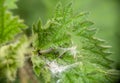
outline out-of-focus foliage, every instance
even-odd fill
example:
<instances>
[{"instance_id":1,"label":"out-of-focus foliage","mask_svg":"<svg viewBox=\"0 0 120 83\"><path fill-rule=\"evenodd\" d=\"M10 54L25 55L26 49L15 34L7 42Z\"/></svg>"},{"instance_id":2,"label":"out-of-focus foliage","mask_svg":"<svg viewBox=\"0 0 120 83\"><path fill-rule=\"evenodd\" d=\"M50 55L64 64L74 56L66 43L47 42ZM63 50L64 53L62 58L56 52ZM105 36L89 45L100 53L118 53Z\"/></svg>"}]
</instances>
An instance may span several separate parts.
<instances>
[{"instance_id":1,"label":"out-of-focus foliage","mask_svg":"<svg viewBox=\"0 0 120 83\"><path fill-rule=\"evenodd\" d=\"M8 9L12 9L16 7L14 4L14 0L9 2L11 2L11 4L7 4L9 3L8 0L7 1L5 0L0 0L0 45L7 42L8 40L9 42L12 38L13 40L13 38L17 33L21 31L21 30L19 29L24 28L26 27L24 23L23 25L23 21L18 18L20 17L16 16L13 16L11 12L10 13Z\"/></svg>"},{"instance_id":2,"label":"out-of-focus foliage","mask_svg":"<svg viewBox=\"0 0 120 83\"><path fill-rule=\"evenodd\" d=\"M9 9L13 9L17 8L17 5L15 3L18 1L16 0L4 0L5 1L4 5ZM1 1L2 1L2 0L1 0Z\"/></svg>"},{"instance_id":3,"label":"out-of-focus foliage","mask_svg":"<svg viewBox=\"0 0 120 83\"><path fill-rule=\"evenodd\" d=\"M16 7L16 3L15 5L16 0L0 0L0 82L6 83L7 82L12 81L16 79L17 71L20 66L21 68L24 62L24 51L26 50L21 50L26 48L22 46L26 46L28 44L24 44L25 39L22 35L23 38L22 39L16 38L15 40L15 36L19 33L22 32L21 28L26 28L26 25L24 24L22 20L20 20L18 16L13 16L13 15L10 10L11 9L17 8ZM11 42L13 43L10 43Z\"/></svg>"},{"instance_id":4,"label":"out-of-focus foliage","mask_svg":"<svg viewBox=\"0 0 120 83\"><path fill-rule=\"evenodd\" d=\"M116 32L116 37L115 41L116 39L115 45L116 43L116 47L117 55L118 55L116 60L117 62L116 66L118 67L116 68L120 70L120 22L119 24L120 20L120 11L118 11L117 26L115 27L117 27ZM117 8L118 7L117 9L119 10L120 6L119 3L120 5L120 1L118 0Z\"/></svg>"},{"instance_id":5,"label":"out-of-focus foliage","mask_svg":"<svg viewBox=\"0 0 120 83\"><path fill-rule=\"evenodd\" d=\"M25 59L24 54L28 51L26 49L28 44L26 42L25 44L25 39L23 36L23 38L16 42L15 43L3 46L0 48L0 83L4 78L4 81L7 81L3 83L6 83L8 81L14 81L16 78L17 73L18 69L19 68L23 66L24 65L24 61ZM6 77L7 79L8 80L5 79Z\"/></svg>"}]
</instances>

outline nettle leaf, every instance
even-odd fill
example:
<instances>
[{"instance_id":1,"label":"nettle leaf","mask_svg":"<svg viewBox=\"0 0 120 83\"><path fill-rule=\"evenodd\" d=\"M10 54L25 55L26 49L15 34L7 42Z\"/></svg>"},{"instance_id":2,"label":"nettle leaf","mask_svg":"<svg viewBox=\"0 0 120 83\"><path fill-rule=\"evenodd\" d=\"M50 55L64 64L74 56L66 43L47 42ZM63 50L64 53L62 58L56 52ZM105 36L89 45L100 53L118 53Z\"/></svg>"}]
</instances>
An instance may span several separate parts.
<instances>
[{"instance_id":1,"label":"nettle leaf","mask_svg":"<svg viewBox=\"0 0 120 83\"><path fill-rule=\"evenodd\" d=\"M55 16L51 19L44 25L43 26L40 20L35 24L33 26L33 38L34 36L33 47L36 49L34 50L38 53L34 53L34 57L38 57L40 58L33 61L32 61L34 66L36 66L37 65L33 63L37 60L40 61L44 60L44 63L38 63L43 65L41 67L39 64L40 69L38 73L38 68L35 72L37 71L37 75L39 74L44 76L44 75L41 70L41 68L44 68L48 70L51 75L48 76L51 76L47 78L51 79L51 83L99 83L114 83L113 79L109 77L109 75L113 75L108 72L111 68L110 64L114 62L108 58L108 56L112 53L108 51L110 47L105 45L105 41L95 37L96 29L97 28L93 28L93 22L89 21L85 18L88 13L84 13L84 12L77 15L73 14L74 13L71 6L73 4L69 4L65 7L61 7L63 6L59 3L56 8L55 15ZM45 77L44 80L46 79Z\"/></svg>"},{"instance_id":2,"label":"nettle leaf","mask_svg":"<svg viewBox=\"0 0 120 83\"><path fill-rule=\"evenodd\" d=\"M11 12L9 11L8 10L8 9L12 9L15 8L13 2L17 0L11 0L13 1L9 0L0 0L0 38L1 36L0 40L0 44L7 43L5 42L9 41L14 38L15 35L21 32L21 29L25 28L26 26L23 22L23 20L19 20L21 19L17 16L13 16ZM8 3L10 1L12 5L13 3L13 6L9 5Z\"/></svg>"}]
</instances>

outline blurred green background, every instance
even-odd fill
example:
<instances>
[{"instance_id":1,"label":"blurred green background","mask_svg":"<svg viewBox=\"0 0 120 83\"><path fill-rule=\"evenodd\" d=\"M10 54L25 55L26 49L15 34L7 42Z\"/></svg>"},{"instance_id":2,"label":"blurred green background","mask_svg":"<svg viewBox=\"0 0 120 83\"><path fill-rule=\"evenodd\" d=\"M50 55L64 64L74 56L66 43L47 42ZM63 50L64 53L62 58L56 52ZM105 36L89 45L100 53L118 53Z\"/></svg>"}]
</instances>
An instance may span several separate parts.
<instances>
[{"instance_id":1,"label":"blurred green background","mask_svg":"<svg viewBox=\"0 0 120 83\"><path fill-rule=\"evenodd\" d=\"M64 4L62 5L65 5L71 2L73 3L73 5L74 13L88 11L90 13L87 18L89 20L93 21L95 23L94 27L96 27L98 31L97 30L96 36L97 36L107 41L107 45L108 44L112 46L111 50L113 53L113 54L110 58L114 60L115 62L116 63L112 66L118 69L120 69L120 35L120 28L119 30L120 22L120 17L119 0L18 0L17 4L18 6L18 8L14 10L13 11L15 15L19 15L21 18L25 20L25 22L29 27L28 31L27 31L30 35L30 31L32 24L38 20L38 18L41 18L44 24L49 18L51 18L54 12L54 9L57 3L60 2Z\"/></svg>"}]
</instances>

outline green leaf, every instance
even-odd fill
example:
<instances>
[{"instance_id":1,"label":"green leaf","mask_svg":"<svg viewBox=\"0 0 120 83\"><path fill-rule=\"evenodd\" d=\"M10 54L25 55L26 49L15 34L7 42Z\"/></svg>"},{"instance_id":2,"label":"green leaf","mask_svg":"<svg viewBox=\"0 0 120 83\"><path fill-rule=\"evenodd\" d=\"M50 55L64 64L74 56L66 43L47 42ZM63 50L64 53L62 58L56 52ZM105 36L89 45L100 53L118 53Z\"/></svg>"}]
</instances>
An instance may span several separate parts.
<instances>
[{"instance_id":1,"label":"green leaf","mask_svg":"<svg viewBox=\"0 0 120 83\"><path fill-rule=\"evenodd\" d=\"M0 40L0 44L6 43L7 42L11 40L15 37L15 35L21 32L22 30L20 29L26 28L26 26L23 22L23 20L19 20L21 19L17 16L13 16L11 12L9 10L8 12L9 6L7 7L4 5L9 2L8 1L8 0L7 1L5 0L0 0L0 38L1 36ZM14 1L9 0L12 2L11 3L15 1L13 0ZM13 6L12 8L14 8Z\"/></svg>"},{"instance_id":2,"label":"green leaf","mask_svg":"<svg viewBox=\"0 0 120 83\"><path fill-rule=\"evenodd\" d=\"M40 67L36 66L33 68L33 69L36 75L39 76L40 74Z\"/></svg>"},{"instance_id":3,"label":"green leaf","mask_svg":"<svg viewBox=\"0 0 120 83\"><path fill-rule=\"evenodd\" d=\"M35 38L33 42L33 46L35 49L35 51L42 50L48 50L51 48L55 49L54 50L50 52L47 52L43 54L38 54L40 59L38 60L44 59L44 65L47 69L47 70L51 71L51 74L53 78L54 79L58 78L58 80L54 80L55 82L64 83L114 83L114 80L110 78L108 73L109 69L112 69L110 65L114 62L107 57L111 54L109 51L109 46L106 46L104 41L100 39L95 37L96 30L97 29L92 26L94 23L85 19L86 14L89 14L87 13L81 13L77 15L75 15L70 4L64 8L61 4L58 4L56 8L55 16L51 19L44 25L41 24L41 22L39 22L33 25L33 37ZM34 62L33 63L33 65L36 65ZM108 78L110 79L106 79L106 77ZM36 57L38 56L33 55ZM108 80L111 79L112 81ZM43 72L42 70L41 73Z\"/></svg>"}]
</instances>

